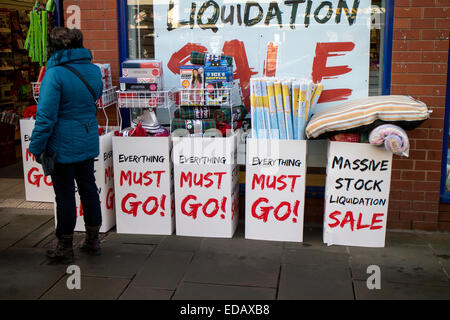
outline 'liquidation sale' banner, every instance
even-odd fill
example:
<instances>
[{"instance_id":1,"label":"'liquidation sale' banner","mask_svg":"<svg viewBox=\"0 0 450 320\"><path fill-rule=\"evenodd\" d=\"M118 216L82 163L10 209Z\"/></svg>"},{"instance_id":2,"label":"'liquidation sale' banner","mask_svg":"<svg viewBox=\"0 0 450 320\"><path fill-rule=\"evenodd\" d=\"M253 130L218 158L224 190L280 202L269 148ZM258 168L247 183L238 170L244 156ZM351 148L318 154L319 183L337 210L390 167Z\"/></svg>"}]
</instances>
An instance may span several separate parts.
<instances>
[{"instance_id":1,"label":"'liquidation sale' banner","mask_svg":"<svg viewBox=\"0 0 450 320\"><path fill-rule=\"evenodd\" d=\"M179 67L189 62L191 51L195 51L234 56L234 80L239 84L241 97L248 109L249 106L249 81L252 76L302 77L323 83L325 89L319 101L318 111L336 106L346 100L366 97L368 93L371 10L370 0L337 0L323 1L317 0L253 1L235 0L237 1L215 0L206 1L154 0L155 57L163 61L166 87L179 87Z\"/></svg>"}]
</instances>

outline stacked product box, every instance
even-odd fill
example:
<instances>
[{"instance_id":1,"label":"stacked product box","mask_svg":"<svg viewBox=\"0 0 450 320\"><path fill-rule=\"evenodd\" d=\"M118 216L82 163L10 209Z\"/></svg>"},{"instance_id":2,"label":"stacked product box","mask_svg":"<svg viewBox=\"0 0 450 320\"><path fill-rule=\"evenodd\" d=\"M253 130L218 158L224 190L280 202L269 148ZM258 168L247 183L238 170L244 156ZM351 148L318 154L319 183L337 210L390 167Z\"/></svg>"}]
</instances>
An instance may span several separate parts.
<instances>
[{"instance_id":1,"label":"stacked product box","mask_svg":"<svg viewBox=\"0 0 450 320\"><path fill-rule=\"evenodd\" d=\"M122 63L122 77L119 78L120 86L119 100L123 103L136 105L153 107L159 104L163 103L163 101L158 101L158 97L155 95L149 94L150 91L155 91L162 90L163 86L162 75L162 64L160 60L127 60ZM122 105L123 108L126 105Z\"/></svg>"}]
</instances>

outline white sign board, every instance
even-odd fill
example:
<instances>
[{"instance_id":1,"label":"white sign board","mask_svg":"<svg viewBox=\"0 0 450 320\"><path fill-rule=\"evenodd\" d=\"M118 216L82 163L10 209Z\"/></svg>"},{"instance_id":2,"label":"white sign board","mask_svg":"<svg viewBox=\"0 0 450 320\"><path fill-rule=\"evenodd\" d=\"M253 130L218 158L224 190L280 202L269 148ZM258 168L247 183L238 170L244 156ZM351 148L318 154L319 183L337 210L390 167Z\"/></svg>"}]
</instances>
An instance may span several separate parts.
<instances>
[{"instance_id":1,"label":"white sign board","mask_svg":"<svg viewBox=\"0 0 450 320\"><path fill-rule=\"evenodd\" d=\"M54 202L55 198L52 182L50 176L44 176L42 165L36 162L34 156L29 151L30 140L35 124L35 120L31 119L20 119L20 125L21 139L22 155L24 176L25 190L25 195L26 201L47 202Z\"/></svg>"},{"instance_id":2,"label":"white sign board","mask_svg":"<svg viewBox=\"0 0 450 320\"><path fill-rule=\"evenodd\" d=\"M329 245L341 245L371 247L384 247L392 166L392 153L381 147L361 143L329 142L325 202L324 230L323 234L324 242Z\"/></svg>"},{"instance_id":3,"label":"white sign board","mask_svg":"<svg viewBox=\"0 0 450 320\"><path fill-rule=\"evenodd\" d=\"M197 236L227 238L231 238L237 226L239 209L238 205L239 197L239 168L236 161L237 153L237 133L227 138L173 137L173 151L174 173L176 220L176 234L186 236Z\"/></svg>"},{"instance_id":4,"label":"white sign board","mask_svg":"<svg viewBox=\"0 0 450 320\"><path fill-rule=\"evenodd\" d=\"M116 219L117 233L138 234L156 234L169 235L173 233L174 225L172 170L172 166L170 157L171 147L170 137L113 137L114 188L115 186Z\"/></svg>"},{"instance_id":5,"label":"white sign board","mask_svg":"<svg viewBox=\"0 0 450 320\"><path fill-rule=\"evenodd\" d=\"M303 238L304 204L305 194L307 140L271 140L247 138L246 194L245 238L261 240L291 241L302 242Z\"/></svg>"},{"instance_id":6,"label":"white sign board","mask_svg":"<svg viewBox=\"0 0 450 320\"><path fill-rule=\"evenodd\" d=\"M234 78L239 84L245 105L249 108L249 81L252 76L268 76L306 78L311 78L316 82L322 81L325 89L319 101L318 111L332 107L346 100L368 97L371 11L371 0L287 1L270 1L216 0L212 1L154 0L153 5L155 36L155 57L162 60L164 66L165 84L170 87L179 87L179 67L189 62L191 51L208 52L214 54L223 54L235 57Z\"/></svg>"}]
</instances>

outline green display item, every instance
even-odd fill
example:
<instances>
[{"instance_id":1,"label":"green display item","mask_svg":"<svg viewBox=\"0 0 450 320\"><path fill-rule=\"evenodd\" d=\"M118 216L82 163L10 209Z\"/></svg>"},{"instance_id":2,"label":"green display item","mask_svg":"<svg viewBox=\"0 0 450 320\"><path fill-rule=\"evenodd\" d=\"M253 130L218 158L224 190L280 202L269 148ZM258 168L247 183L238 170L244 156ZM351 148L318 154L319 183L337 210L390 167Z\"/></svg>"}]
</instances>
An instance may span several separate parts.
<instances>
[{"instance_id":1,"label":"green display item","mask_svg":"<svg viewBox=\"0 0 450 320\"><path fill-rule=\"evenodd\" d=\"M172 132L178 129L184 129L188 130L191 134L198 134L203 133L207 130L212 128L216 128L216 123L215 121L210 119L196 120L172 119Z\"/></svg>"},{"instance_id":2,"label":"green display item","mask_svg":"<svg viewBox=\"0 0 450 320\"><path fill-rule=\"evenodd\" d=\"M217 122L222 122L229 123L232 121L240 121L244 119L247 113L245 106L236 106L232 108L232 112L230 108L223 108L215 110L212 111L212 118ZM232 113L233 111L233 115L232 117Z\"/></svg>"}]
</instances>

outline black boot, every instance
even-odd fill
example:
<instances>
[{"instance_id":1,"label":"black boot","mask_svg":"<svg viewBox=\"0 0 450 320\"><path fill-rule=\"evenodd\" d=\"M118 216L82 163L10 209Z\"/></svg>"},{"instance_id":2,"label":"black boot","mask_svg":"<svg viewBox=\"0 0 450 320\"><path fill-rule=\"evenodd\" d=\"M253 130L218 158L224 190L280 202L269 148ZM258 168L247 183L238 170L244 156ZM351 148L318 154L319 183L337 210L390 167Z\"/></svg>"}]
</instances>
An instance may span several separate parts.
<instances>
[{"instance_id":1,"label":"black boot","mask_svg":"<svg viewBox=\"0 0 450 320\"><path fill-rule=\"evenodd\" d=\"M100 243L99 238L99 230L101 226L94 226L96 227L89 226L85 226L86 230L86 237L85 241L81 247L80 248L81 250L94 255L100 255L101 253Z\"/></svg>"},{"instance_id":2,"label":"black boot","mask_svg":"<svg viewBox=\"0 0 450 320\"><path fill-rule=\"evenodd\" d=\"M72 263L74 261L73 242L73 234L69 235L65 235L57 236L58 240L57 247L53 250L48 250L46 255L50 262L66 264Z\"/></svg>"}]
</instances>

